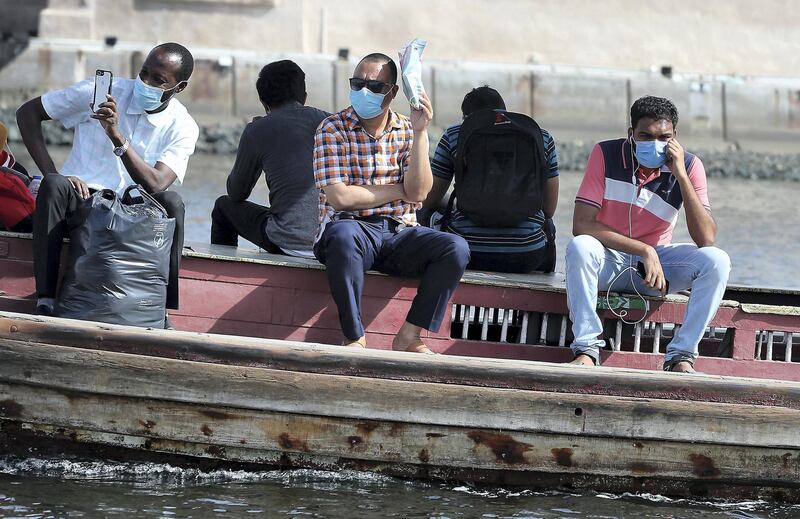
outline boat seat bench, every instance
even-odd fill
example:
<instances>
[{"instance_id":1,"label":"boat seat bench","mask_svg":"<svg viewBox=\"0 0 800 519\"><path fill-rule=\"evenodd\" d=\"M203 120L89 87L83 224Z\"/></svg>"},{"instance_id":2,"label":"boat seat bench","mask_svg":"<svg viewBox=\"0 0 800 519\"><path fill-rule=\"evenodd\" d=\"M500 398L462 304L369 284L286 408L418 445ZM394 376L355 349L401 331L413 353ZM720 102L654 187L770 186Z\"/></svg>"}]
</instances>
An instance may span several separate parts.
<instances>
[{"instance_id":1,"label":"boat seat bench","mask_svg":"<svg viewBox=\"0 0 800 519\"><path fill-rule=\"evenodd\" d=\"M181 307L169 315L179 329L203 332L336 344L341 340L337 311L330 295L324 266L315 260L272 254L252 249L187 242L181 268ZM451 354L556 361L569 360L571 335L563 273L508 274L476 271L466 271L454 295L450 314L438 332L428 332L426 340L434 350ZM800 362L800 347L792 349L793 337L800 337L800 308L796 305L774 305L728 299L721 305L701 346L701 364L708 373L731 374L738 371L729 365L710 365L708 361L748 361L764 367L761 375L774 378L767 365L783 364L781 372L794 373L788 378L800 380L794 362ZM652 298L646 321L636 326L623 325L604 305L605 297L598 300L610 349L603 351L604 364L658 369L668 342L683 319L687 297L677 293L663 298ZM362 312L370 348L387 348L406 315L416 292L417 280L392 277L371 271L365 281ZM30 234L0 233L1 310L31 312L33 305L32 244ZM615 305L629 305L633 320L643 314L637 297L617 296ZM771 291L736 287L729 294L767 298ZM790 291L777 291L779 296L798 300Z\"/></svg>"}]
</instances>

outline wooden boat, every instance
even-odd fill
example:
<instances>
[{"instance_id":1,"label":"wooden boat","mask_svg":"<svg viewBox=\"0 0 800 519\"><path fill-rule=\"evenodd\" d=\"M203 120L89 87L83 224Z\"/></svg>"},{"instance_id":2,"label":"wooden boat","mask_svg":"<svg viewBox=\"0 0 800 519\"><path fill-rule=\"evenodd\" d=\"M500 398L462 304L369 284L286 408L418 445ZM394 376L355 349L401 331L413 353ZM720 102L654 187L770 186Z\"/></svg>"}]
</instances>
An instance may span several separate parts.
<instances>
[{"instance_id":1,"label":"wooden boat","mask_svg":"<svg viewBox=\"0 0 800 519\"><path fill-rule=\"evenodd\" d=\"M452 318L426 340L441 356L428 356L386 351L414 296L415 281L369 274L363 303L370 349L357 351L323 344L339 342L338 322L322 267L314 262L231 248L194 245L183 254L181 311L170 316L182 332L141 329L26 315L33 307L30 237L6 232L0 236L0 438L5 449L52 447L126 457L152 456L194 463L237 463L288 467L355 468L405 476L443 478L542 487L563 486L615 491L632 490L684 495L759 496L800 502L800 372L794 340L800 329L797 293L741 288L730 289L702 344L697 367L706 374L691 376L659 372L665 344L684 315L685 296L652 301L645 323L630 329L609 317L606 329L614 347L604 354L604 367L579 369L554 363L570 359L565 294L557 275L518 276L468 272L454 296ZM616 304L636 306L623 296Z\"/></svg>"}]
</instances>

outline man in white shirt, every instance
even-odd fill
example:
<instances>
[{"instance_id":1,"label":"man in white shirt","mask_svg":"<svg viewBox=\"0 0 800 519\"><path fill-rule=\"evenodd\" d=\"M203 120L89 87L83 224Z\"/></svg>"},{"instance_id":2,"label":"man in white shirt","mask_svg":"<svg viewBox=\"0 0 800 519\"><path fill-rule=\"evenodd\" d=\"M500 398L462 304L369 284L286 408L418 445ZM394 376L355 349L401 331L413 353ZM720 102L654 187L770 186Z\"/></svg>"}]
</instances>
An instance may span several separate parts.
<instances>
[{"instance_id":1,"label":"man in white shirt","mask_svg":"<svg viewBox=\"0 0 800 519\"><path fill-rule=\"evenodd\" d=\"M166 307L173 309L178 308L178 273L183 240L184 203L177 193L167 190L175 181L182 182L199 134L198 126L182 104L174 96L185 89L193 69L193 57L186 48L176 43L165 43L154 48L147 57L136 79L114 78L111 93L94 113L90 107L94 94L93 78L60 90L50 92L26 102L17 110L17 121L25 146L44 177L39 190L33 228L34 248L34 266L37 289L37 312L51 315L58 281L59 260L63 238L68 235L71 214L75 212L81 199L88 199L91 189L112 189L121 195L127 186L138 183L159 202L177 222L172 248ZM72 151L59 172L46 148L41 126L42 121L55 119L75 131Z\"/></svg>"}]
</instances>

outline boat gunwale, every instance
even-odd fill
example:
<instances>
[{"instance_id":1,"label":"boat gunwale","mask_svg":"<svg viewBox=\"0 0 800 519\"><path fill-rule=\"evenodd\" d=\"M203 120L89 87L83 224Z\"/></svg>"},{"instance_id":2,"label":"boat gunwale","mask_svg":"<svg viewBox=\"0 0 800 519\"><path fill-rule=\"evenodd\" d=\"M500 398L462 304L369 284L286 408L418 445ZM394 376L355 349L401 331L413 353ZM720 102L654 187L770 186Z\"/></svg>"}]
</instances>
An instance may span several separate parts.
<instances>
[{"instance_id":1,"label":"boat gunwale","mask_svg":"<svg viewBox=\"0 0 800 519\"><path fill-rule=\"evenodd\" d=\"M341 347L315 343L168 330L156 330L6 312L0 312L0 346L4 340L49 344L77 348L198 362L283 370L304 373L334 374L425 382L436 382L485 387L570 393L775 406L800 409L800 383L786 380L699 374L692 375L614 367L577 368L571 365L497 358L448 355L424 356L411 353L369 349L343 351Z\"/></svg>"}]
</instances>

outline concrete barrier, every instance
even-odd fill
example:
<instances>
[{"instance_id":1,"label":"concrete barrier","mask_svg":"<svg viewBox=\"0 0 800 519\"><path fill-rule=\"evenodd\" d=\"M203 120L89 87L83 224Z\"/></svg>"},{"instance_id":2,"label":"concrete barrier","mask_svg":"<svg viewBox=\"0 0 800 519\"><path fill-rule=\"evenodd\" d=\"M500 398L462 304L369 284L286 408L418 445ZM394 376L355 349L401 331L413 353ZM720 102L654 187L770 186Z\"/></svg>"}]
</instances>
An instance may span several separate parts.
<instances>
[{"instance_id":1,"label":"concrete barrier","mask_svg":"<svg viewBox=\"0 0 800 519\"><path fill-rule=\"evenodd\" d=\"M788 150L800 134L800 79L772 78L735 78L720 76L678 76L668 79L654 73L557 67L440 61L425 61L424 82L434 105L434 127L443 128L462 120L460 106L465 94L475 87L487 84L501 92L510 110L531 114L544 127L567 137L591 139L621 134L627 127L630 102L643 95L652 94L668 97L677 104L681 117L680 130L682 136L705 142L741 141L747 139L765 139L785 142ZM118 44L113 50L95 42L50 44L40 41L34 43L0 72L0 108L13 109L29 98L92 76L97 68L111 69L118 77L134 77L147 50L133 44ZM198 50L196 54L195 70L188 89L179 97L202 126L217 124L239 124L263 112L255 90L255 82L262 65L287 56ZM322 55L291 56L306 72L308 103L332 113L349 105L349 79L356 62ZM393 106L403 114L409 111L403 95L399 94Z\"/></svg>"}]
</instances>

